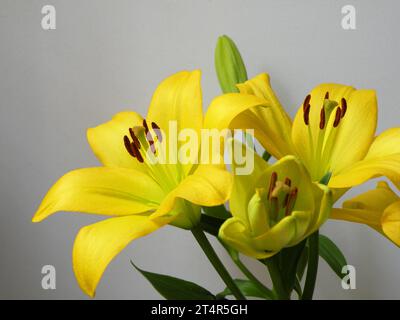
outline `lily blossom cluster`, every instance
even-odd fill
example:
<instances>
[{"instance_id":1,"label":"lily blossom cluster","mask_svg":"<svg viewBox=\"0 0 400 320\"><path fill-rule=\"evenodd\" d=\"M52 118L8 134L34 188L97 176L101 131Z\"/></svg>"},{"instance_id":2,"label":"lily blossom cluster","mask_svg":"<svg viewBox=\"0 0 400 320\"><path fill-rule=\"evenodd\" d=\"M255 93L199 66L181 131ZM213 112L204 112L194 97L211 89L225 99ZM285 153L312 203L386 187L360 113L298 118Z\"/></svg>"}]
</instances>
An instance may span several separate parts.
<instances>
[{"instance_id":1,"label":"lily blossom cluster","mask_svg":"<svg viewBox=\"0 0 400 320\"><path fill-rule=\"evenodd\" d=\"M74 170L64 175L50 188L33 217L33 222L39 222L59 211L104 215L106 219L82 228L76 236L72 257L73 269L78 283L83 292L92 297L107 266L130 242L169 225L191 232L227 288L219 294L213 294L196 284L176 278L144 271L135 266L166 299L186 298L173 289L179 284L181 293L187 290L187 296L199 299L216 299L231 295L238 299L246 299L247 295L268 299L290 299L294 290L300 299L312 299L320 254L325 260L332 256L335 261L327 261L336 272L346 261L339 248L328 238L319 234L320 227L330 218L365 224L385 236L396 245L400 246L400 198L385 181L378 182L377 188L344 201L341 208L334 205L348 190L373 178L386 177L396 188L400 188L400 128L391 128L376 136L377 116L377 99L375 90L357 90L351 86L331 83L318 85L304 96L295 118L291 119L271 87L270 77L266 72L247 80L247 71L237 47L228 36L219 37L215 54L216 71L224 94L214 98L203 117L200 71L183 71L168 77L156 88L145 118L133 111L119 112L110 121L87 130L87 139L101 166ZM206 237L205 232L218 238L247 279L233 280ZM268 269L273 285L271 289L256 278L239 258L242 254L259 261L261 266ZM236 130L244 132L245 142L233 139ZM263 146L263 154L253 146L253 137ZM324 255L319 251L329 247L331 255ZM255 288L250 295L246 290L249 286Z\"/></svg>"}]
</instances>

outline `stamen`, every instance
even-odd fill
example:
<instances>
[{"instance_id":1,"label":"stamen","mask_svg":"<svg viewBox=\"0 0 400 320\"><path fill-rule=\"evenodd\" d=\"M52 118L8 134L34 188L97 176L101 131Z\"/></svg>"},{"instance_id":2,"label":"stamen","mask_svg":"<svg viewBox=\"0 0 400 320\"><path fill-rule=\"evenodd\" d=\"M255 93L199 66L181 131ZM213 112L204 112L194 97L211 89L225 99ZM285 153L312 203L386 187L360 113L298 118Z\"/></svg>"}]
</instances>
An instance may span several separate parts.
<instances>
[{"instance_id":1,"label":"stamen","mask_svg":"<svg viewBox=\"0 0 400 320\"><path fill-rule=\"evenodd\" d=\"M284 181L285 184L290 187L291 185L291 179L287 177L286 177Z\"/></svg>"},{"instance_id":2,"label":"stamen","mask_svg":"<svg viewBox=\"0 0 400 320\"><path fill-rule=\"evenodd\" d=\"M309 94L308 94L305 99L303 103L303 110L305 113L305 109L309 106L309 103L311 99L311 95Z\"/></svg>"},{"instance_id":3,"label":"stamen","mask_svg":"<svg viewBox=\"0 0 400 320\"><path fill-rule=\"evenodd\" d=\"M294 207L297 197L298 192L298 188L296 186L291 192L288 198L288 201L285 210L285 216L289 216L292 211Z\"/></svg>"},{"instance_id":4,"label":"stamen","mask_svg":"<svg viewBox=\"0 0 400 320\"><path fill-rule=\"evenodd\" d=\"M149 129L147 123L145 119L143 119L143 126L145 129L145 130L146 135L149 131Z\"/></svg>"},{"instance_id":5,"label":"stamen","mask_svg":"<svg viewBox=\"0 0 400 320\"><path fill-rule=\"evenodd\" d=\"M307 125L309 125L309 117L310 109L311 107L309 103L306 107L306 108L303 109L304 113L303 112L304 123Z\"/></svg>"},{"instance_id":6,"label":"stamen","mask_svg":"<svg viewBox=\"0 0 400 320\"><path fill-rule=\"evenodd\" d=\"M275 221L278 217L279 215L279 207L278 198L276 197L272 197L270 200L270 208L272 217Z\"/></svg>"},{"instance_id":7,"label":"stamen","mask_svg":"<svg viewBox=\"0 0 400 320\"><path fill-rule=\"evenodd\" d=\"M278 176L276 172L273 172L271 175L270 179L270 183L268 195L268 199L271 199L271 195L273 190L275 187L276 182L278 178Z\"/></svg>"},{"instance_id":8,"label":"stamen","mask_svg":"<svg viewBox=\"0 0 400 320\"><path fill-rule=\"evenodd\" d=\"M143 164L144 160L139 150L134 143L131 143L132 150L135 156L141 164L142 162Z\"/></svg>"},{"instance_id":9,"label":"stamen","mask_svg":"<svg viewBox=\"0 0 400 320\"><path fill-rule=\"evenodd\" d=\"M162 135L160 131L160 127L154 122L152 122L151 125L157 136L157 139L161 144L162 140Z\"/></svg>"},{"instance_id":10,"label":"stamen","mask_svg":"<svg viewBox=\"0 0 400 320\"><path fill-rule=\"evenodd\" d=\"M335 128L339 125L341 118L342 111L340 107L339 106L336 110L335 119L333 125L334 129Z\"/></svg>"},{"instance_id":11,"label":"stamen","mask_svg":"<svg viewBox=\"0 0 400 320\"><path fill-rule=\"evenodd\" d=\"M325 100L329 99L329 94L328 90L325 94L324 98Z\"/></svg>"},{"instance_id":12,"label":"stamen","mask_svg":"<svg viewBox=\"0 0 400 320\"><path fill-rule=\"evenodd\" d=\"M152 140L152 137L148 139L148 140L150 147L151 150L154 155L156 152L156 150L154 144L154 140Z\"/></svg>"},{"instance_id":13,"label":"stamen","mask_svg":"<svg viewBox=\"0 0 400 320\"><path fill-rule=\"evenodd\" d=\"M131 128L129 128L129 132L132 138L133 142L138 149L142 148L141 147L140 143L138 139L134 133L133 129Z\"/></svg>"},{"instance_id":14,"label":"stamen","mask_svg":"<svg viewBox=\"0 0 400 320\"><path fill-rule=\"evenodd\" d=\"M128 152L132 157L136 157L134 152L133 151L131 147L131 143L128 137L128 136L125 135L124 138L123 137L125 147Z\"/></svg>"},{"instance_id":15,"label":"stamen","mask_svg":"<svg viewBox=\"0 0 400 320\"><path fill-rule=\"evenodd\" d=\"M320 122L319 127L321 130L324 129L325 125L325 110L323 106L321 109L320 118Z\"/></svg>"},{"instance_id":16,"label":"stamen","mask_svg":"<svg viewBox=\"0 0 400 320\"><path fill-rule=\"evenodd\" d=\"M341 118L343 118L346 113L347 109L347 102L345 98L342 98L341 101Z\"/></svg>"},{"instance_id":17,"label":"stamen","mask_svg":"<svg viewBox=\"0 0 400 320\"><path fill-rule=\"evenodd\" d=\"M148 141L150 148L154 155L156 152L154 144L154 141L152 136L149 130L147 123L145 119L143 119L143 126L145 130L145 136L147 141Z\"/></svg>"}]
</instances>

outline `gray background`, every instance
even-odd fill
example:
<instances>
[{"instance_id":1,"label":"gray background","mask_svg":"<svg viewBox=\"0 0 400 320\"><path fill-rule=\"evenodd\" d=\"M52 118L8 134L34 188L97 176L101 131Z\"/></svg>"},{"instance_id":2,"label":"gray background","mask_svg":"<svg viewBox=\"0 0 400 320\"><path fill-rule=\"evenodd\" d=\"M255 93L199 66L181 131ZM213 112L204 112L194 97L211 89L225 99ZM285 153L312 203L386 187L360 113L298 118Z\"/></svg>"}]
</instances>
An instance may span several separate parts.
<instances>
[{"instance_id":1,"label":"gray background","mask_svg":"<svg viewBox=\"0 0 400 320\"><path fill-rule=\"evenodd\" d=\"M271 74L274 88L292 115L310 88L323 81L348 83L363 88L375 88L379 96L379 131L399 124L398 76L400 71L399 8L399 1L257 1L231 0L185 1L181 0L149 1L33 1L0 0L0 290L0 298L33 299L86 298L77 286L71 267L71 251L74 238L80 227L96 221L97 217L68 213L56 215L40 224L32 224L30 220L41 199L53 182L64 173L77 167L94 166L98 164L86 141L85 128L107 121L115 112L130 108L145 114L152 92L163 78L182 69L202 68L205 109L213 96L220 93L213 67L213 52L217 35L229 34L241 49L251 76L266 70ZM160 297L154 290L128 263L131 258L144 269L179 276L199 283L214 292L222 289L223 285L189 233L172 227L167 227L130 245L111 263L98 288L97 299L114 298L131 299ZM322 231L334 239L357 270L357 290L344 291L336 277L321 260L316 298L351 298L400 298L399 283L400 251L386 239L364 226L342 222L328 221ZM352 3L357 9L357 30L346 31L341 28L341 6ZM45 31L41 28L41 7L46 4L55 5L57 12L57 30ZM46 264L55 265L57 272L57 289L45 291L41 287L41 267ZM234 276L241 276L220 247L215 245ZM267 277L257 263L250 263L251 268L262 278Z\"/></svg>"}]
</instances>

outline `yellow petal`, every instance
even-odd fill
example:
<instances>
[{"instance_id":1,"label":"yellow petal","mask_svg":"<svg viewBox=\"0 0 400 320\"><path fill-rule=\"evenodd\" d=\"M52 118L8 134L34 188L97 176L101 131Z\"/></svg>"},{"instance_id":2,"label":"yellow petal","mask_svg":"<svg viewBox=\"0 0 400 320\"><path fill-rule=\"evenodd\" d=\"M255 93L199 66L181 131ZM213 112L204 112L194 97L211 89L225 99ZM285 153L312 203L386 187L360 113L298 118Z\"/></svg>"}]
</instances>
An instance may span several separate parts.
<instances>
[{"instance_id":1,"label":"yellow petal","mask_svg":"<svg viewBox=\"0 0 400 320\"><path fill-rule=\"evenodd\" d=\"M219 230L219 238L224 242L233 248L246 255L258 259L263 259L271 256L272 254L256 248L253 242L253 240L247 226L245 225L243 221L237 218L233 217L234 218L227 219L222 225Z\"/></svg>"},{"instance_id":2,"label":"yellow petal","mask_svg":"<svg viewBox=\"0 0 400 320\"><path fill-rule=\"evenodd\" d=\"M334 188L349 187L363 183L370 179L381 176L386 176L400 189L400 150L399 146L400 142L400 128L393 128L386 131L376 137L364 159L343 170L335 176L331 178L329 186Z\"/></svg>"},{"instance_id":3,"label":"yellow petal","mask_svg":"<svg viewBox=\"0 0 400 320\"><path fill-rule=\"evenodd\" d=\"M137 170L131 169L104 167L97 167L74 170L61 177L51 188L46 195L33 218L33 222L38 222L58 211L68 211L89 213L118 216L119 215L127 215L155 210L164 197L164 193L159 186L151 177Z\"/></svg>"},{"instance_id":4,"label":"yellow petal","mask_svg":"<svg viewBox=\"0 0 400 320\"><path fill-rule=\"evenodd\" d=\"M344 202L343 205L343 209L333 209L331 216L332 219L343 220L352 222L365 224L369 226L382 234L397 245L400 246L400 198L392 191L387 183L382 181L383 182L378 182L376 189L370 190Z\"/></svg>"},{"instance_id":5,"label":"yellow petal","mask_svg":"<svg viewBox=\"0 0 400 320\"><path fill-rule=\"evenodd\" d=\"M242 127L250 127L254 122L254 118L257 118L257 124L260 120L264 125L257 127L256 135L263 147L271 154L278 159L285 155L294 153L291 137L291 128L292 124L290 118L281 105L270 85L270 79L268 74L263 73L243 83L237 85L241 93L246 94L251 94L266 100L271 108L254 108L237 117L232 124L233 128L237 124Z\"/></svg>"},{"instance_id":6,"label":"yellow petal","mask_svg":"<svg viewBox=\"0 0 400 320\"><path fill-rule=\"evenodd\" d=\"M391 204L399 200L399 197L394 193L386 182L381 181L377 183L376 189L370 190L363 193L353 198L348 200L343 203L343 207L349 209L359 209L373 211L382 211Z\"/></svg>"},{"instance_id":7,"label":"yellow petal","mask_svg":"<svg viewBox=\"0 0 400 320\"><path fill-rule=\"evenodd\" d=\"M267 170L269 166L267 162L263 159L256 153L244 144L236 140L233 140L233 144L234 150L243 150L241 154L246 154L254 160L254 168L250 174L237 175L237 174L234 175L234 179L231 198L230 199L230 209L233 216L238 217L244 221L247 221L248 214L247 213L248 208L248 204L251 198L254 194L256 190L257 184L261 175ZM233 163L233 168L236 168L240 165Z\"/></svg>"},{"instance_id":8,"label":"yellow petal","mask_svg":"<svg viewBox=\"0 0 400 320\"><path fill-rule=\"evenodd\" d=\"M130 216L111 218L85 227L80 230L75 240L73 251L73 267L77 281L82 290L92 298L95 294L96 288L104 272L108 265L118 253L122 251L132 240L142 237L160 228L163 224L144 216L135 216Z\"/></svg>"},{"instance_id":9,"label":"yellow petal","mask_svg":"<svg viewBox=\"0 0 400 320\"><path fill-rule=\"evenodd\" d=\"M229 93L231 94L226 94L216 97L211 103L205 115L205 128L214 128L218 129L235 128L231 124L236 117L247 110L254 108L264 108L269 106L267 100L249 94ZM239 129L255 129L257 137L257 128L261 129L265 124L253 114L252 118L254 121L250 126L247 120L243 124L237 123ZM240 116L241 119L245 120L245 117Z\"/></svg>"},{"instance_id":10,"label":"yellow petal","mask_svg":"<svg viewBox=\"0 0 400 320\"><path fill-rule=\"evenodd\" d=\"M311 97L310 104L311 106L309 118L309 126L305 125L303 114L303 106L300 106L294 120L292 130L292 140L298 155L307 163L313 158L312 152L317 143L317 139L319 130L320 114L326 92L329 92L329 99L341 102L340 101L342 97L348 99L349 95L355 90L352 87L338 84L328 83L319 85L310 92ZM312 138L310 140L310 134Z\"/></svg>"},{"instance_id":11,"label":"yellow petal","mask_svg":"<svg viewBox=\"0 0 400 320\"><path fill-rule=\"evenodd\" d=\"M201 81L201 73L198 69L191 72L187 71L183 71L170 76L160 83L153 95L149 108L147 118L149 122L154 121L163 130L168 134L169 121L177 121L178 129L178 133L181 129L188 128L194 129L198 133L203 125L202 110L202 97L200 79Z\"/></svg>"},{"instance_id":12,"label":"yellow petal","mask_svg":"<svg viewBox=\"0 0 400 320\"><path fill-rule=\"evenodd\" d=\"M357 161L361 159L366 155L371 144L374 138L377 122L377 100L375 90L356 90L351 93L347 102L347 112L340 122L331 157L331 171L333 175Z\"/></svg>"},{"instance_id":13,"label":"yellow petal","mask_svg":"<svg viewBox=\"0 0 400 320\"><path fill-rule=\"evenodd\" d=\"M125 135L129 135L129 128L136 126L142 125L142 117L134 112L127 111L118 113L109 121L96 127L87 129L87 135L88 141L95 155L104 166L116 167L133 168L141 170L145 170L145 167L136 159L129 155L124 145L123 138Z\"/></svg>"},{"instance_id":14,"label":"yellow petal","mask_svg":"<svg viewBox=\"0 0 400 320\"><path fill-rule=\"evenodd\" d=\"M263 250L270 253L272 255L278 252L285 247L291 243L296 237L296 226L295 219L292 215L284 218L271 228L265 234L258 237L254 239L254 243L259 250Z\"/></svg>"},{"instance_id":15,"label":"yellow petal","mask_svg":"<svg viewBox=\"0 0 400 320\"><path fill-rule=\"evenodd\" d=\"M157 210L151 217L158 218L172 213L178 215L173 224L179 227L189 229L198 223L200 216L200 211L185 207L190 210L185 212L185 208L179 200L185 200L197 206L216 206L222 204L228 200L232 186L232 177L230 173L219 166L209 165L199 165L195 172L184 179L175 189L171 191L161 204ZM174 211L178 208L178 212Z\"/></svg>"},{"instance_id":16,"label":"yellow petal","mask_svg":"<svg viewBox=\"0 0 400 320\"><path fill-rule=\"evenodd\" d=\"M370 190L348 200L343 203L343 209L333 209L330 218L334 219L366 224L379 231L381 230L381 224L382 214L385 209L393 203L398 201L399 197L392 191L386 182L381 181L377 183L376 189Z\"/></svg>"},{"instance_id":17,"label":"yellow petal","mask_svg":"<svg viewBox=\"0 0 400 320\"><path fill-rule=\"evenodd\" d=\"M330 218L336 220L342 220L356 223L365 224L369 226L379 232L381 232L381 226L379 222L383 212L374 211L370 211L361 209L333 208L331 212Z\"/></svg>"},{"instance_id":18,"label":"yellow petal","mask_svg":"<svg viewBox=\"0 0 400 320\"><path fill-rule=\"evenodd\" d=\"M400 201L397 201L386 208L382 216L381 222L383 231L386 236L387 237L398 246L400 246Z\"/></svg>"},{"instance_id":19,"label":"yellow petal","mask_svg":"<svg viewBox=\"0 0 400 320\"><path fill-rule=\"evenodd\" d=\"M185 136L179 137L180 134L184 135L183 129L190 129L196 133L196 138L200 139L200 130L203 124L202 103L202 96L200 80L201 80L201 73L198 69L191 72L187 71L183 71L170 76L160 83L153 95L148 111L147 118L148 123L155 122L165 134L165 143L169 143L170 148L166 150L168 159L170 149L174 149L175 141L177 150L184 144L187 143L187 139L191 140ZM189 160L189 163L176 166L168 167L173 175L180 175L179 169L182 168L185 175L190 171L194 162ZM199 150L199 143L191 144L190 147L194 148L191 153L191 159L197 158ZM175 127L171 127L171 135L170 132L170 124ZM174 136L175 129L178 136Z\"/></svg>"}]
</instances>

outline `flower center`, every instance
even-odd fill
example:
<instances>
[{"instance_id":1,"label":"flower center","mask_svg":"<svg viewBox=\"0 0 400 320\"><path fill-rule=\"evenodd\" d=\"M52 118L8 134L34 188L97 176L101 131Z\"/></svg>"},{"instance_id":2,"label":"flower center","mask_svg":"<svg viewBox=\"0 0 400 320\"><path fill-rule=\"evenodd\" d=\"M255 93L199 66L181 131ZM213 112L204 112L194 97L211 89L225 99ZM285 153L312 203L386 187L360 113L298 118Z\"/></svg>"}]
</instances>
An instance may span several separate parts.
<instances>
[{"instance_id":1,"label":"flower center","mask_svg":"<svg viewBox=\"0 0 400 320\"><path fill-rule=\"evenodd\" d=\"M174 189L178 182L179 176L173 170L172 165L165 164L166 144L163 144L163 134L159 126L155 122L151 122L151 127L150 129L147 122L144 118L142 126L136 126L128 129L129 135L123 136L123 141L125 148L128 154L147 167L147 171L160 186L166 191Z\"/></svg>"},{"instance_id":2,"label":"flower center","mask_svg":"<svg viewBox=\"0 0 400 320\"><path fill-rule=\"evenodd\" d=\"M154 155L156 155L156 149L155 142L162 143L162 135L160 131L160 127L154 122L151 123L153 134L150 131L147 123L145 119L143 121L143 126L136 126L132 128L129 128L129 132L132 142L126 134L123 139L125 147L127 151L131 156L135 158L141 163L150 157L149 150ZM154 141L153 133L158 138Z\"/></svg>"},{"instance_id":3,"label":"flower center","mask_svg":"<svg viewBox=\"0 0 400 320\"><path fill-rule=\"evenodd\" d=\"M336 101L329 99L329 92L326 92L323 100L318 123L310 123L311 95L307 95L303 103L303 119L305 124L308 128L308 131L311 153L306 161L309 165L309 170L311 175L314 180L319 180L330 171L331 163L331 155L338 130L347 110L347 100L343 97L340 99L340 104Z\"/></svg>"},{"instance_id":4,"label":"flower center","mask_svg":"<svg viewBox=\"0 0 400 320\"><path fill-rule=\"evenodd\" d=\"M270 217L275 223L281 220L283 217L288 216L292 213L297 197L298 191L298 187L291 187L291 180L287 177L282 181L278 180L278 175L275 171L271 175L269 188L267 200L269 204L270 212Z\"/></svg>"}]
</instances>

